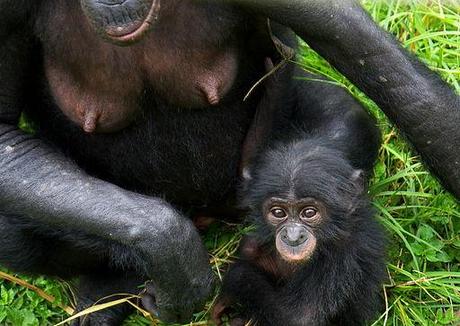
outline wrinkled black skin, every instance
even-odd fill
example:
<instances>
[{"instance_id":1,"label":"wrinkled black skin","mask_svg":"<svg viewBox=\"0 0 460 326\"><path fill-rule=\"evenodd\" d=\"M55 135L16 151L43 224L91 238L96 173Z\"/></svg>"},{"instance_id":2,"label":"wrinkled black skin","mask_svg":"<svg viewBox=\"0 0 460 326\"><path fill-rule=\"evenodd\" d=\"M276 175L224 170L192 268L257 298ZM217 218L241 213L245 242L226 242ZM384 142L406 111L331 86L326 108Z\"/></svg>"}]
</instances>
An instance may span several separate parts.
<instances>
[{"instance_id":1,"label":"wrinkled black skin","mask_svg":"<svg viewBox=\"0 0 460 326\"><path fill-rule=\"evenodd\" d=\"M361 325L374 317L380 305L379 293L385 270L384 253L384 238L381 228L373 216L374 212L367 194L366 179L370 176L379 145L379 133L372 121L345 91L336 87L312 83L309 88L312 92L305 92L301 82L291 83L291 88L271 89L290 74L288 67L267 85L271 105L283 109L275 109L271 133L267 140L260 144L252 163L247 168L246 177L240 190L240 205L248 211L247 222L257 228L248 237L255 239L259 246L255 259L267 255L275 255L276 228L264 218L263 203L270 198L298 200L304 198L313 198L324 205L327 216L323 216L324 222L313 230L317 243L313 256L305 262L296 263L295 271L287 276L274 275L252 258L245 255L233 265L225 275L221 297L235 307L240 307L242 315L246 320L252 319L259 325L319 326L342 325ZM259 123L264 124L268 119L261 118Z\"/></svg>"},{"instance_id":2,"label":"wrinkled black skin","mask_svg":"<svg viewBox=\"0 0 460 326\"><path fill-rule=\"evenodd\" d=\"M71 277L81 275L80 295L83 306L107 294L139 291L134 285L151 278L161 320L167 321L188 320L194 310L200 309L212 290L212 276L205 251L198 234L187 215L195 209L234 208L233 198L238 179L237 169L244 137L253 119L262 92L255 93L248 102L242 103L241 99L252 84L265 73L264 60L268 54L266 40L251 38L255 32L254 19L235 7L219 5L219 14L227 16L224 27L215 11L205 17L193 17L194 21L204 19L214 23L217 40L233 35L239 39L241 70L234 87L217 107L189 110L168 104L146 85L143 101L148 111L132 125L116 134L87 135L65 118L50 96L42 69L43 49L48 39L62 37L66 29L46 34L34 24L43 3L52 8L54 0L0 0L0 7L0 152L0 228L0 265L19 271ZM327 90L330 86L308 82L293 82L287 85L290 90L302 88L302 96L290 99L298 104L298 119L306 119L306 124L318 121L340 125L340 120L363 123L362 110L348 97L345 104L329 101L338 90ZM433 85L423 97L434 101L436 108L448 107L453 95L435 77L428 77ZM91 315L85 322L95 325L117 325L123 317L123 311L116 314L105 312ZM274 9L282 15L279 19L292 24L303 38L308 27L298 24L297 15L322 11L282 11ZM17 128L20 113L25 111L37 125L37 135L27 134ZM368 93L397 94L400 89L366 82ZM355 80L375 78L372 67L368 70L345 71ZM362 51L365 45L379 43L381 34L377 33L365 42L350 42ZM356 68L354 55L346 52L339 64ZM389 99L384 104L397 110L403 97L381 96ZM450 142L439 142L439 148L455 142L457 134L441 126ZM338 49L331 46L320 50L327 58L336 57ZM334 26L326 24L320 31L327 41ZM419 99L406 86L404 94L409 102ZM343 108L359 112L349 120L343 113ZM452 176L451 189L455 189L456 172L446 165ZM394 67L391 60L385 60L385 64L377 62L372 66ZM415 73L427 74L425 68L417 66ZM364 31L374 24L364 20ZM442 89L446 96L438 96L437 89ZM397 50L385 43L390 53ZM99 286L101 279L106 279L105 286ZM369 144L363 137L359 143ZM447 154L455 153L457 146ZM285 108L294 108L287 103Z\"/></svg>"}]
</instances>

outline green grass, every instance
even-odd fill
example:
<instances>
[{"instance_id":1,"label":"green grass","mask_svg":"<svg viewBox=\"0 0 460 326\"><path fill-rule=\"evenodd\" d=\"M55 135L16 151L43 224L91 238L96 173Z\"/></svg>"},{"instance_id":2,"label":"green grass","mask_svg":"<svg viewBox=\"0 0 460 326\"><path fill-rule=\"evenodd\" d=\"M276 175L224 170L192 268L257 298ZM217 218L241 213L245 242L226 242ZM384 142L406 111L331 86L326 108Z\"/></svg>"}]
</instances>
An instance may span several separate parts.
<instances>
[{"instance_id":1,"label":"green grass","mask_svg":"<svg viewBox=\"0 0 460 326\"><path fill-rule=\"evenodd\" d=\"M302 46L301 64L308 70L326 75L334 82L344 86L361 101L378 120L383 133L383 143L370 189L377 212L377 217L386 228L388 236L388 279L382 288L382 294L386 303L386 309L372 325L460 325L460 321L455 322L455 316L460 317L460 208L456 202L423 167L418 158L377 107L337 72L306 46ZM392 33L432 69L436 71L460 93L460 6L442 5L438 1L414 2L391 1L379 2L368 0L363 2L381 26ZM55 304L50 304L35 292L6 281L0 281L0 325L28 326L54 324L69 316ZM240 226L220 225L210 228L205 237L205 242L211 254L211 260L217 275L221 275L234 254L240 235L245 232ZM54 296L59 303L69 304L71 295L66 285L61 282L40 278L21 277ZM125 325L149 325L149 321L141 316L129 318ZM208 314L203 312L196 315L194 325L208 325Z\"/></svg>"}]
</instances>

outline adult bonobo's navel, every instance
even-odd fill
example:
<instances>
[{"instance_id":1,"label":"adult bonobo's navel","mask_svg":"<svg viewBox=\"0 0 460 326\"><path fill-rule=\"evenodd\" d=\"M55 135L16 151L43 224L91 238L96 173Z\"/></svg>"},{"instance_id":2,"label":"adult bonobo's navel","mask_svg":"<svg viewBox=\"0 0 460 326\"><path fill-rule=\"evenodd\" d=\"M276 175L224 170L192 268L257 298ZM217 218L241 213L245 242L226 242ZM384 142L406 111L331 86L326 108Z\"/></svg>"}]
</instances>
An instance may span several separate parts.
<instances>
[{"instance_id":1,"label":"adult bonobo's navel","mask_svg":"<svg viewBox=\"0 0 460 326\"><path fill-rule=\"evenodd\" d=\"M160 0L81 0L81 4L84 11L92 26L105 38L114 43L121 45L129 44L137 41L153 26L158 17L160 9Z\"/></svg>"}]
</instances>

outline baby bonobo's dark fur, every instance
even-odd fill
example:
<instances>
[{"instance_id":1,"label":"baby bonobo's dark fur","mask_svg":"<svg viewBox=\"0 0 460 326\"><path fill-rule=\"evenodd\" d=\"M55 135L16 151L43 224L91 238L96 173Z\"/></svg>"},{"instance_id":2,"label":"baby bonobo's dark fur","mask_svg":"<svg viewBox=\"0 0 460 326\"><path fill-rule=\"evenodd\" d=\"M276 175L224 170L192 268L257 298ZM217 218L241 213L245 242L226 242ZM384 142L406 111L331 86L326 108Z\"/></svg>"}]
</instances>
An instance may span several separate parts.
<instances>
[{"instance_id":1,"label":"baby bonobo's dark fur","mask_svg":"<svg viewBox=\"0 0 460 326\"><path fill-rule=\"evenodd\" d=\"M275 146L264 154L256 168L258 172L249 180L244 195L244 205L250 209L248 220L256 226L256 230L242 241L240 248L240 260L231 267L225 278L221 298L215 309L217 322L224 309L231 305L241 304L245 319L253 319L259 325L360 325L374 316L379 302L379 292L384 270L384 243L381 229L373 216L361 171L352 167L340 151L331 148L328 140L313 138Z\"/></svg>"},{"instance_id":2,"label":"baby bonobo's dark fur","mask_svg":"<svg viewBox=\"0 0 460 326\"><path fill-rule=\"evenodd\" d=\"M378 133L370 120L344 91L335 87L318 86L317 98L323 97L329 99L321 104L297 88L297 97L291 97L291 89L279 87L288 67L266 84L265 106L264 112L273 112L272 116L262 114L254 130L272 130L269 137L257 134L252 143L255 152L243 169L244 180L240 193L241 205L248 210L248 222L256 226L255 231L243 239L240 248L240 258L226 274L221 295L214 309L213 316L218 325L229 307L241 306L242 316L231 320L234 326L252 318L259 325L360 325L374 316L379 302L379 289L384 273L384 242L382 232L373 216L366 185L378 148ZM342 107L342 118L327 125L311 115L315 110L339 112L338 107ZM308 103L303 110L290 111L290 106L279 101L286 98L297 98L291 105L295 107L301 103ZM304 119L292 118L302 112Z\"/></svg>"}]
</instances>

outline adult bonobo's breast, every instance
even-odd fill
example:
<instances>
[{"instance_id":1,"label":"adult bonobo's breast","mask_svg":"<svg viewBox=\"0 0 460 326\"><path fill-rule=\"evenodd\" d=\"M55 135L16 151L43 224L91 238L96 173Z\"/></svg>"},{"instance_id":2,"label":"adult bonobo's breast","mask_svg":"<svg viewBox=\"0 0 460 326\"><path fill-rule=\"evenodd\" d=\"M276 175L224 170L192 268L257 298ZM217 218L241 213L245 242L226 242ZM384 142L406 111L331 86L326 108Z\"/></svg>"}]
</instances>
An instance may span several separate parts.
<instances>
[{"instance_id":1,"label":"adult bonobo's breast","mask_svg":"<svg viewBox=\"0 0 460 326\"><path fill-rule=\"evenodd\" d=\"M41 134L58 145L90 172L127 188L149 194L160 194L177 203L205 204L222 200L235 186L242 144L255 110L258 95L254 94L248 102L243 103L243 97L250 88L264 73L262 44L255 50L251 50L249 38L260 30L247 22L245 16L235 8L214 4L198 5L191 1L166 1L152 30L137 43L124 47L107 42L97 34L78 1L54 0L43 3L35 29L42 47L43 63L43 82L49 91L46 97L40 94L40 104L34 101L34 112L29 113L39 124Z\"/></svg>"},{"instance_id":2,"label":"adult bonobo's breast","mask_svg":"<svg viewBox=\"0 0 460 326\"><path fill-rule=\"evenodd\" d=\"M230 7L194 4L190 1L168 1L161 4L161 11L154 8L156 20L150 31L136 44L125 44L119 39L116 44L110 43L97 33L91 18L79 1L54 0L44 2L35 29L42 45L44 70L52 96L64 114L88 133L96 132L103 133L121 130L132 122L143 110L142 96L146 86L154 89L156 95L173 105L191 108L217 105L232 89L240 69L242 41L238 36L244 35L241 29L245 18L241 13ZM117 31L110 23L107 32L113 38ZM126 13L120 16L126 20L139 18ZM113 4L110 8L117 8L130 1ZM125 28L127 23L123 21L119 28ZM83 3L95 3L98 1L83 1ZM127 10L116 9L122 13ZM142 1L137 1L141 7Z\"/></svg>"},{"instance_id":3,"label":"adult bonobo's breast","mask_svg":"<svg viewBox=\"0 0 460 326\"><path fill-rule=\"evenodd\" d=\"M143 111L141 116L129 126L118 132L110 133L86 133L60 113L57 107L49 103L40 108L41 115L33 114L34 118L38 121L40 134L54 143L92 174L131 190L151 195L160 195L175 204L200 206L219 203L234 192L238 176L238 170L244 139L254 114L256 98L243 103L240 96L240 103L224 103L213 108L189 109L158 105L154 109ZM146 92L144 99L155 96L150 90Z\"/></svg>"}]
</instances>

